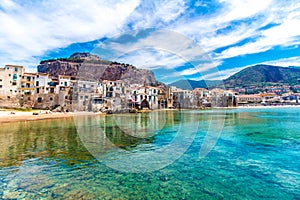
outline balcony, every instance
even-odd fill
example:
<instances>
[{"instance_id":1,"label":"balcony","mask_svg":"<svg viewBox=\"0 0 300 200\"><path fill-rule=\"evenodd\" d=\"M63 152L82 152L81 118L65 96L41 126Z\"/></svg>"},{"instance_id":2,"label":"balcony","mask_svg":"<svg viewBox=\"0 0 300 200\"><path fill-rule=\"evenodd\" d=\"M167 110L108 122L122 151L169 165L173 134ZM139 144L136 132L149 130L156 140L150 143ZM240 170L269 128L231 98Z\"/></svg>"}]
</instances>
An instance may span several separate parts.
<instances>
[{"instance_id":1,"label":"balcony","mask_svg":"<svg viewBox=\"0 0 300 200\"><path fill-rule=\"evenodd\" d=\"M20 89L23 91L26 90L35 90L35 88L34 87L30 87L30 88L25 87Z\"/></svg>"},{"instance_id":2,"label":"balcony","mask_svg":"<svg viewBox=\"0 0 300 200\"><path fill-rule=\"evenodd\" d=\"M34 81L29 81L25 79L21 80L22 83L25 83L34 84Z\"/></svg>"}]
</instances>

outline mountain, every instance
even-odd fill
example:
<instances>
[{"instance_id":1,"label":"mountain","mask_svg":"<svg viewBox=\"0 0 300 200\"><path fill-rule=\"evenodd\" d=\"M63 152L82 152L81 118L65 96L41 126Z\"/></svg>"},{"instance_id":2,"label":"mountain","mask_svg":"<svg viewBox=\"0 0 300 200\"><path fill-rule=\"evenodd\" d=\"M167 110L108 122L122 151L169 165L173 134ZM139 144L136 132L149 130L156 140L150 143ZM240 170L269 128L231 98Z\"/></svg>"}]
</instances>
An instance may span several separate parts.
<instances>
[{"instance_id":1,"label":"mountain","mask_svg":"<svg viewBox=\"0 0 300 200\"><path fill-rule=\"evenodd\" d=\"M160 84L155 78L153 72L149 70L143 69L139 69L132 65L103 60L99 56L88 53L74 53L68 58L61 58L41 61L38 67L38 72L47 73L55 77L59 75L75 76L82 79L91 80L111 80L113 81L118 80L122 80L129 84L139 84L156 85Z\"/></svg>"},{"instance_id":2,"label":"mountain","mask_svg":"<svg viewBox=\"0 0 300 200\"><path fill-rule=\"evenodd\" d=\"M283 83L291 85L299 84L300 82L300 68L292 67L283 67L267 65L256 65L244 69L237 73L224 80L224 84L227 88L232 87L242 87L253 86L272 83Z\"/></svg>"},{"instance_id":3,"label":"mountain","mask_svg":"<svg viewBox=\"0 0 300 200\"><path fill-rule=\"evenodd\" d=\"M223 81L219 80L202 80L198 81L192 80L186 79L188 80L181 79L181 80L174 82L168 85L170 86L174 86L178 88L190 90L193 90L195 88L211 88L215 87L221 83Z\"/></svg>"},{"instance_id":4,"label":"mountain","mask_svg":"<svg viewBox=\"0 0 300 200\"><path fill-rule=\"evenodd\" d=\"M205 80L196 81L192 80L179 80L168 85L171 86L175 86L178 88L186 89L203 88L226 87L226 88L239 87L260 86L270 84L281 84L279 83L287 84L292 86L300 83L300 67L284 67L268 65L264 65L260 64L262 65L257 65L248 67L222 81L221 80L217 81Z\"/></svg>"}]
</instances>

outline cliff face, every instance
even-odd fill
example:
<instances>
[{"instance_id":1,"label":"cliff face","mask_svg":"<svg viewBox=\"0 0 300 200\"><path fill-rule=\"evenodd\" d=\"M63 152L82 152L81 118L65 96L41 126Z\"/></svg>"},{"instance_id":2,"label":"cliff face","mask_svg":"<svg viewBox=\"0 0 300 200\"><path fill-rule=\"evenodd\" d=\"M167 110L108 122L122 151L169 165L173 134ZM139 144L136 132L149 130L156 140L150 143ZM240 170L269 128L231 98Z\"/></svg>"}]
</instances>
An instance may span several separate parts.
<instances>
[{"instance_id":1,"label":"cliff face","mask_svg":"<svg viewBox=\"0 0 300 200\"><path fill-rule=\"evenodd\" d=\"M58 59L41 61L40 65L38 67L38 72L46 73L50 74L55 77L59 75L77 76L75 77L91 80L111 80L113 81L118 80L122 80L128 84L132 84L136 83L138 84L157 85L158 83L155 78L153 73L149 70L142 69L138 69L131 65L108 61L103 60L97 56L87 53L76 53L67 58L62 58Z\"/></svg>"}]
</instances>

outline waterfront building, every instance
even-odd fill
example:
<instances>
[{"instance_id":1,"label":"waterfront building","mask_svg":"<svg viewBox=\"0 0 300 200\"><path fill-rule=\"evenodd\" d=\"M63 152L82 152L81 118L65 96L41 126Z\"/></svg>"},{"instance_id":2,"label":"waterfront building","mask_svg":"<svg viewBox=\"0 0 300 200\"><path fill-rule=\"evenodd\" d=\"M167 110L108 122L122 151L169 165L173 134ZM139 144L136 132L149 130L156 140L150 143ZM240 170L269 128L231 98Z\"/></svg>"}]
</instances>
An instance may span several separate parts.
<instances>
[{"instance_id":1,"label":"waterfront building","mask_svg":"<svg viewBox=\"0 0 300 200\"><path fill-rule=\"evenodd\" d=\"M21 89L22 77L25 71L25 69L23 66L11 65L7 65L3 68L0 68L0 94L1 98L8 99L15 97L21 94Z\"/></svg>"},{"instance_id":2,"label":"waterfront building","mask_svg":"<svg viewBox=\"0 0 300 200\"><path fill-rule=\"evenodd\" d=\"M237 100L235 94L232 90L226 90L218 88L214 88L216 89L211 90L211 98L210 96L211 102L211 107L233 107L237 105Z\"/></svg>"},{"instance_id":3,"label":"waterfront building","mask_svg":"<svg viewBox=\"0 0 300 200\"><path fill-rule=\"evenodd\" d=\"M23 77L22 75L21 85L21 89L20 106L23 107L34 107L34 102L35 88L36 88L34 83L36 75L37 74L33 73L24 72Z\"/></svg>"},{"instance_id":4,"label":"waterfront building","mask_svg":"<svg viewBox=\"0 0 300 200\"><path fill-rule=\"evenodd\" d=\"M261 95L257 94L255 95L248 95L244 94L242 95L238 95L238 103L241 104L256 103L260 103L262 102L262 98Z\"/></svg>"},{"instance_id":5,"label":"waterfront building","mask_svg":"<svg viewBox=\"0 0 300 200\"><path fill-rule=\"evenodd\" d=\"M4 68L0 68L0 106L3 107L20 107L20 99L22 94L21 85L22 81L22 77L26 69L22 66L12 65L6 65Z\"/></svg>"}]
</instances>

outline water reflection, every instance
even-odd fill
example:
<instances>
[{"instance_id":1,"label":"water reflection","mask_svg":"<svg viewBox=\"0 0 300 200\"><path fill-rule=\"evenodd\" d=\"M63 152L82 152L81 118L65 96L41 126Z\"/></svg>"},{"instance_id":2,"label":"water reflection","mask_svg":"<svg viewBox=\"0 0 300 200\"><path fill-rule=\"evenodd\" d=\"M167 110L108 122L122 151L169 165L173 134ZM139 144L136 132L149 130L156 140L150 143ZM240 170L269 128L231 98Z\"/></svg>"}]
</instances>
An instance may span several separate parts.
<instances>
[{"instance_id":1,"label":"water reflection","mask_svg":"<svg viewBox=\"0 0 300 200\"><path fill-rule=\"evenodd\" d=\"M3 123L0 133L0 141L1 145L0 150L0 165L1 167L13 165L21 165L21 161L31 158L60 158L65 160L69 160L68 158L76 156L81 160L91 159L92 158L81 143L80 139L77 135L75 127L72 119L61 119L57 120L48 120L12 123Z\"/></svg>"},{"instance_id":2,"label":"water reflection","mask_svg":"<svg viewBox=\"0 0 300 200\"><path fill-rule=\"evenodd\" d=\"M261 198L286 199L299 199L300 195L299 180L299 135L299 119L296 117L299 111L285 111L285 119L281 113L253 112L231 111L227 112L195 111L167 112L163 113L166 119L162 119L153 112L153 115L135 114L128 116L79 116L74 119L65 119L1 124L0 137L0 199L139 199L257 199ZM147 155L149 149L158 149L174 142L187 144L193 136L193 131L198 132L187 152L177 160L163 169L148 173L123 173L107 167L92 156L82 142L87 140L99 154L115 159L119 158L116 152L125 151L135 155ZM210 120L214 121L219 119L226 115L225 126L216 146L203 160L198 160L198 151L203 142ZM184 147L179 145L167 152L173 156ZM164 155L159 154L154 157L165 159ZM194 129L194 124L199 123L199 129ZM76 125L77 129L83 131L81 135L77 134ZM135 126L129 125L132 120ZM156 125L151 125L153 119ZM188 124L181 127L181 123ZM155 135L150 131L156 131ZM135 163L134 159L130 162Z\"/></svg>"},{"instance_id":3,"label":"water reflection","mask_svg":"<svg viewBox=\"0 0 300 200\"><path fill-rule=\"evenodd\" d=\"M76 127L72 118L67 119L47 120L22 122L8 123L3 123L0 132L0 167L12 166L17 166L21 165L23 160L34 158L51 158L63 161L71 165L77 162L94 159L83 143L89 143L90 148L94 148L99 153L103 154L108 151L112 151L116 148L122 148L128 150L133 149L139 145L144 144L152 144L156 142L157 138L156 134L165 134L160 130L164 127L173 127L180 122L180 112L164 112L166 113L153 112L153 113L107 116L76 116L75 120L78 125L77 129L82 133L80 138L77 132ZM172 136L168 141L172 141ZM100 131L105 134L99 134Z\"/></svg>"},{"instance_id":4,"label":"water reflection","mask_svg":"<svg viewBox=\"0 0 300 200\"><path fill-rule=\"evenodd\" d=\"M106 116L101 118L97 117L92 118L90 117L83 120L75 117L75 123L80 137L85 146L93 156L110 167L120 171L131 172L146 172L157 170L170 164L183 155L185 151L189 148L193 141L198 130L198 117L190 112L175 111L175 112L162 111L158 112L142 113L131 115L120 115Z\"/></svg>"}]
</instances>

